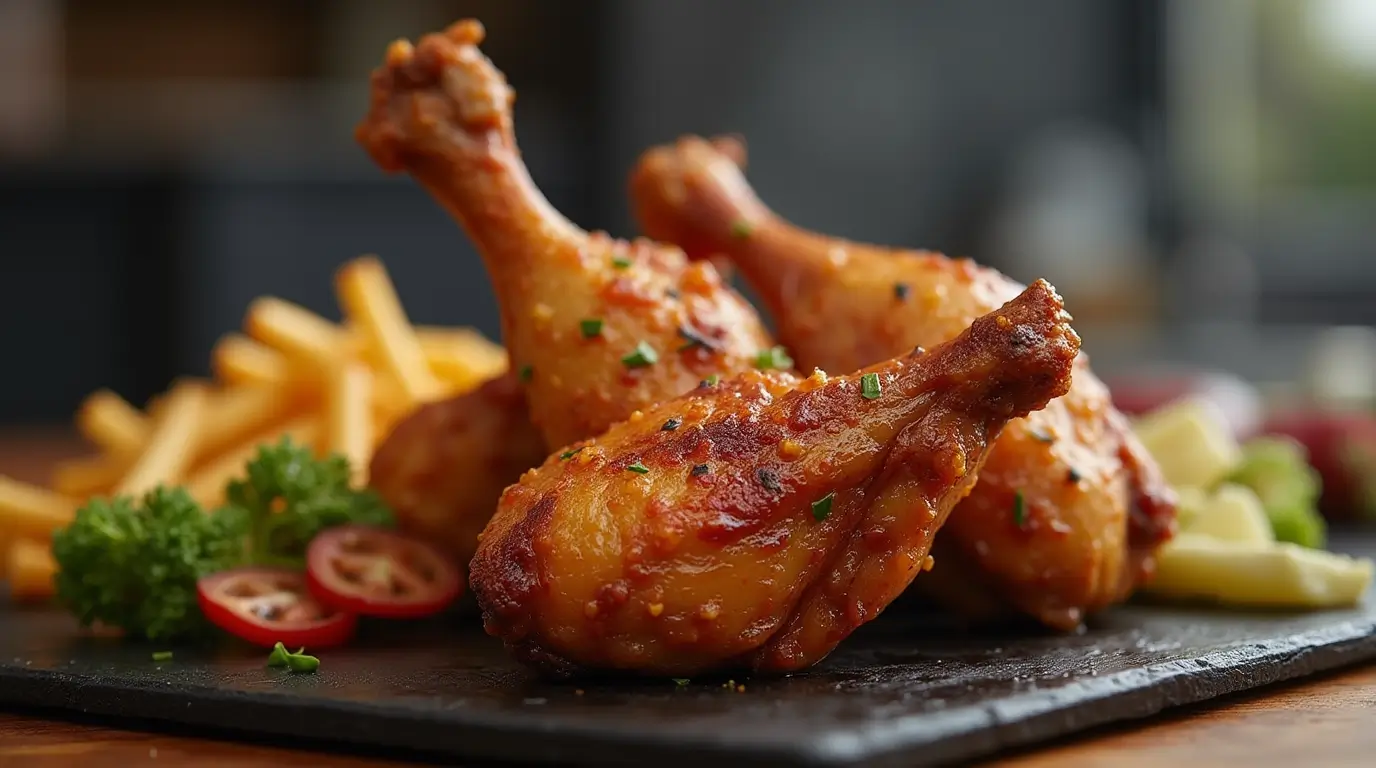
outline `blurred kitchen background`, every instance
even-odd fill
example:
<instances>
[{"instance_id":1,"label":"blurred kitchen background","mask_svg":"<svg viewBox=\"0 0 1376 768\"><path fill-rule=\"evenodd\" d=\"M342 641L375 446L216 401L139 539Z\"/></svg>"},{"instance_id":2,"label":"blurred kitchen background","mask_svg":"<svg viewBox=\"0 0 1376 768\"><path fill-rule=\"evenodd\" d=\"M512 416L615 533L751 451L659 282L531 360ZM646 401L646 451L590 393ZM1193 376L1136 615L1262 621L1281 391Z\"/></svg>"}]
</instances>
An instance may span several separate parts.
<instances>
[{"instance_id":1,"label":"blurred kitchen background","mask_svg":"<svg viewBox=\"0 0 1376 768\"><path fill-rule=\"evenodd\" d=\"M1025 281L1045 275L1064 292L1099 371L1121 376L1172 365L1205 365L1273 386L1295 383L1360 394L1376 375L1368 326L1376 325L1376 0L748 0L391 0L0 0L0 423L64 422L87 392L105 385L140 403L179 373L206 373L211 344L239 324L251 298L272 293L336 317L329 276L341 261L368 251L383 256L415 321L475 325L496 336L496 311L481 266L461 232L410 180L383 176L351 140L367 102L367 76L392 38L416 36L471 14L488 26L487 51L518 90L516 127L533 175L555 205L584 227L634 234L623 193L625 176L641 149L686 132L743 134L751 145L749 176L766 202L802 226L856 238L967 254Z\"/></svg>"}]
</instances>

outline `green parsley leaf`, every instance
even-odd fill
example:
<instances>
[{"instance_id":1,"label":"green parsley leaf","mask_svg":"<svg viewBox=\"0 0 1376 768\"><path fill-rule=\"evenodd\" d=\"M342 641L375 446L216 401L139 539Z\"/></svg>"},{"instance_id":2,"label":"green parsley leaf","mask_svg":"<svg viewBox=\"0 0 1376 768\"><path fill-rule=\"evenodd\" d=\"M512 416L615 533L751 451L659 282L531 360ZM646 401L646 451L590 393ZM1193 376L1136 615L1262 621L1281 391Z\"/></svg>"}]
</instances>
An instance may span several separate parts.
<instances>
[{"instance_id":1,"label":"green parsley leaf","mask_svg":"<svg viewBox=\"0 0 1376 768\"><path fill-rule=\"evenodd\" d=\"M831 492L811 504L811 508L814 519L819 522L826 520L831 514L835 493Z\"/></svg>"},{"instance_id":2,"label":"green parsley leaf","mask_svg":"<svg viewBox=\"0 0 1376 768\"><path fill-rule=\"evenodd\" d=\"M770 349L758 352L756 357L755 366L760 369L765 370L773 369L778 370L787 370L793 367L794 361L788 354L785 348L781 346L776 346Z\"/></svg>"},{"instance_id":3,"label":"green parsley leaf","mask_svg":"<svg viewBox=\"0 0 1376 768\"><path fill-rule=\"evenodd\" d=\"M158 651L152 653L151 656L152 660L156 662L168 661L173 659L173 651Z\"/></svg>"},{"instance_id":4,"label":"green parsley leaf","mask_svg":"<svg viewBox=\"0 0 1376 768\"><path fill-rule=\"evenodd\" d=\"M1020 528L1026 523L1026 505L1024 496L1021 490L1017 490L1014 495L1012 515L1014 523Z\"/></svg>"},{"instance_id":5,"label":"green parsley leaf","mask_svg":"<svg viewBox=\"0 0 1376 768\"><path fill-rule=\"evenodd\" d=\"M628 368L633 368L644 367L652 365L658 361L658 353L649 344L644 341L640 341L632 351L621 358L621 362Z\"/></svg>"},{"instance_id":6,"label":"green parsley leaf","mask_svg":"<svg viewBox=\"0 0 1376 768\"><path fill-rule=\"evenodd\" d=\"M588 339L594 338L601 335L604 323L603 318L588 318L580 321L580 330L583 338Z\"/></svg>"},{"instance_id":7,"label":"green parsley leaf","mask_svg":"<svg viewBox=\"0 0 1376 768\"><path fill-rule=\"evenodd\" d=\"M911 288L909 284L904 282L896 282L893 288L895 298L899 301L905 301L910 294Z\"/></svg>"},{"instance_id":8,"label":"green parsley leaf","mask_svg":"<svg viewBox=\"0 0 1376 768\"><path fill-rule=\"evenodd\" d=\"M877 373L867 373L861 376L861 390L862 396L866 399L876 399L881 396L882 390L880 378Z\"/></svg>"},{"instance_id":9,"label":"green parsley leaf","mask_svg":"<svg viewBox=\"0 0 1376 768\"><path fill-rule=\"evenodd\" d=\"M627 470L638 474L647 474L651 470L638 460L637 462L626 467Z\"/></svg>"},{"instance_id":10,"label":"green parsley leaf","mask_svg":"<svg viewBox=\"0 0 1376 768\"><path fill-rule=\"evenodd\" d=\"M560 454L560 460L566 460L571 458L584 450L586 446L580 446L580 447L568 450Z\"/></svg>"},{"instance_id":11,"label":"green parsley leaf","mask_svg":"<svg viewBox=\"0 0 1376 768\"><path fill-rule=\"evenodd\" d=\"M527 383L531 381L533 377L533 366L528 364L519 367L518 374L519 380L524 383Z\"/></svg>"},{"instance_id":12,"label":"green parsley leaf","mask_svg":"<svg viewBox=\"0 0 1376 768\"><path fill-rule=\"evenodd\" d=\"M715 374L711 374L700 382L700 386L707 388L712 387L719 383L720 379L719 375Z\"/></svg>"},{"instance_id":13,"label":"green parsley leaf","mask_svg":"<svg viewBox=\"0 0 1376 768\"><path fill-rule=\"evenodd\" d=\"M672 678L672 681L679 687L684 687L690 684L690 679L686 678Z\"/></svg>"},{"instance_id":14,"label":"green parsley leaf","mask_svg":"<svg viewBox=\"0 0 1376 768\"><path fill-rule=\"evenodd\" d=\"M754 228L752 224L748 221L743 219L736 219L731 226L731 236L738 239L744 239L748 238L753 234Z\"/></svg>"},{"instance_id":15,"label":"green parsley leaf","mask_svg":"<svg viewBox=\"0 0 1376 768\"><path fill-rule=\"evenodd\" d=\"M627 269L632 265L632 261L630 258L622 256L617 256L612 258L611 262L614 267L618 269Z\"/></svg>"}]
</instances>

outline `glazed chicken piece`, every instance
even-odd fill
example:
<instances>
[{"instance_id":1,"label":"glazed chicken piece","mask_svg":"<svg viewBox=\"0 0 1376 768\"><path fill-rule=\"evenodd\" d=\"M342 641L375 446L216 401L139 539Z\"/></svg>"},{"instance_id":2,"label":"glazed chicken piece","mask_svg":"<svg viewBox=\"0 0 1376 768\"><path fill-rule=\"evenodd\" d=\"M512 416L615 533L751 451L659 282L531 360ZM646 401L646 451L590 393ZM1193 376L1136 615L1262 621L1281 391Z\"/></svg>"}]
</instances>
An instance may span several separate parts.
<instances>
[{"instance_id":1,"label":"glazed chicken piece","mask_svg":"<svg viewBox=\"0 0 1376 768\"><path fill-rule=\"evenodd\" d=\"M516 657L555 677L600 670L683 676L738 667L779 674L818 662L857 627L878 615L923 568L934 533L974 481L990 445L1007 422L1066 392L1079 342L1053 289L1041 280L1003 308L981 319L953 341L840 377L753 371L663 403L547 460L506 491L472 561L470 581L489 633L501 637Z\"/></svg>"},{"instance_id":2,"label":"glazed chicken piece","mask_svg":"<svg viewBox=\"0 0 1376 768\"><path fill-rule=\"evenodd\" d=\"M503 339L525 384L531 417L550 446L562 446L600 432L632 412L688 390L710 375L730 375L750 368L772 342L752 306L725 284L711 264L689 262L679 248L638 241L631 244L581 230L552 208L533 183L523 163L512 130L513 93L503 76L477 48L485 33L477 21L460 21L441 34L425 35L416 46L400 40L388 49L384 65L373 74L371 111L357 129L357 138L385 171L408 171L463 225L481 253L501 306Z\"/></svg>"},{"instance_id":3,"label":"glazed chicken piece","mask_svg":"<svg viewBox=\"0 0 1376 768\"><path fill-rule=\"evenodd\" d=\"M1069 395L1004 430L973 491L952 516L935 546L936 569L918 581L916 587L969 616L986 619L1015 608L1059 630L1076 628L1086 614L1122 600L1153 568L1155 550L1173 533L1175 501L1156 469L1082 356ZM780 219L759 200L739 170L745 148L733 139L705 140L690 137L645 153L631 178L631 195L641 224L648 235L680 244L692 258L727 256L753 286L777 321L778 336L801 369L853 370L917 346L931 346L956 335L975 319L1017 294L1021 287L996 271L940 255L852 243L799 229Z\"/></svg>"},{"instance_id":4,"label":"glazed chicken piece","mask_svg":"<svg viewBox=\"0 0 1376 768\"><path fill-rule=\"evenodd\" d=\"M465 394L423 406L397 424L375 453L370 468L370 484L394 512L400 527L444 548L458 563L468 564L477 545L477 537L492 515L502 491L528 469L541 463L548 453L544 440L529 420L523 388L514 374L504 374Z\"/></svg>"}]
</instances>

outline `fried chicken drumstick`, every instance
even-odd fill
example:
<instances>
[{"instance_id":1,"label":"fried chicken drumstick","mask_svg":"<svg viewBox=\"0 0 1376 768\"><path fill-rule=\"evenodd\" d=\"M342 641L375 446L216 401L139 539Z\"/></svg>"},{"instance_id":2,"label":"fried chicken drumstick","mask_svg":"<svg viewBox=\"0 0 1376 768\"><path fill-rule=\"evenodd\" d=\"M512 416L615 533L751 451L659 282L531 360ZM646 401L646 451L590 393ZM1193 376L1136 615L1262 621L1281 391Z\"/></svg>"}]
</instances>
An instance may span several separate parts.
<instances>
[{"instance_id":1,"label":"fried chicken drumstick","mask_svg":"<svg viewBox=\"0 0 1376 768\"><path fill-rule=\"evenodd\" d=\"M556 448L598 433L637 410L687 391L708 376L733 374L750 368L760 352L773 344L753 308L723 282L712 266L687 261L680 249L643 242L626 243L580 230L551 207L533 183L515 145L512 117L513 94L500 71L476 48L484 33L477 22L463 21L412 46L402 40L392 45L372 79L372 106L355 135L385 171L408 171L462 224L482 254L502 309L503 336L512 357L514 378L493 381L478 392L420 410L397 427L378 452L370 472L374 486L396 511L403 528L436 537L466 564L502 489Z\"/></svg>"},{"instance_id":2,"label":"fried chicken drumstick","mask_svg":"<svg viewBox=\"0 0 1376 768\"><path fill-rule=\"evenodd\" d=\"M967 493L993 441L1006 423L1067 392L1079 342L1053 289L1041 280L1003 308L978 320L955 340L841 377L752 371L661 404L547 460L506 491L473 559L470 580L490 634L501 637L517 657L556 677L595 669L682 676L740 667L768 673L795 670L819 661L858 626L878 615L922 569L933 536L955 504Z\"/></svg>"},{"instance_id":3,"label":"fried chicken drumstick","mask_svg":"<svg viewBox=\"0 0 1376 768\"><path fill-rule=\"evenodd\" d=\"M515 374L506 374L490 380L474 390L454 398L422 406L396 426L374 454L370 467L370 484L390 506L404 528L444 548L458 562L467 565L477 545L477 537L493 513L502 491L525 471L543 461L549 453L543 438L529 420L524 392Z\"/></svg>"},{"instance_id":4,"label":"fried chicken drumstick","mask_svg":"<svg viewBox=\"0 0 1376 768\"><path fill-rule=\"evenodd\" d=\"M751 368L759 353L773 344L752 306L725 284L711 264L689 262L680 249L643 241L629 243L582 231L553 208L532 182L515 142L512 117L513 94L504 77L477 48L484 36L482 25L472 20L458 22L442 33L426 35L414 46L399 40L388 49L384 65L373 73L371 110L356 131L356 137L385 171L407 171L462 224L483 258L501 306L503 338L516 369L525 381L531 418L551 446L561 446L598 433L635 410L685 392L710 375L728 375Z\"/></svg>"},{"instance_id":5,"label":"fried chicken drumstick","mask_svg":"<svg viewBox=\"0 0 1376 768\"><path fill-rule=\"evenodd\" d=\"M1153 566L1154 551L1173 531L1174 499L1155 466L1082 358L1070 394L1004 430L970 496L960 505L936 541L936 569L918 581L918 587L969 615L995 615L1011 607L1060 630L1076 627L1087 613L1124 599ZM780 219L759 200L739 169L745 148L733 139L706 140L691 137L646 152L631 177L631 196L641 225L649 236L679 244L694 258L726 257L741 271L776 319L779 336L802 369L852 370L912 348L939 344L1018 293L1021 287L994 270L935 254L862 245L802 230Z\"/></svg>"}]
</instances>

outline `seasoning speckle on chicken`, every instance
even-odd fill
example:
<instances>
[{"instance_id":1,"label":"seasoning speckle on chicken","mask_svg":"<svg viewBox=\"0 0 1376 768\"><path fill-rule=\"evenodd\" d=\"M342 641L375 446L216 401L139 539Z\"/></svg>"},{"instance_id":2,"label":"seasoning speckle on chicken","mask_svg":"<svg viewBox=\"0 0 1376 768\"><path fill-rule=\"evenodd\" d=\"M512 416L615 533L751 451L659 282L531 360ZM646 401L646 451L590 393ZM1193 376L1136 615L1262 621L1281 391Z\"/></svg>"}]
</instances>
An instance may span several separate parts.
<instances>
[{"instance_id":1,"label":"seasoning speckle on chicken","mask_svg":"<svg viewBox=\"0 0 1376 768\"><path fill-rule=\"evenodd\" d=\"M676 677L742 666L762 672L789 672L817 662L860 625L878 615L924 567L933 535L969 488L1002 426L1066 392L1079 343L1054 289L1040 281L948 343L840 377L754 370L664 402L546 461L506 491L472 561L471 582L489 633L501 637L517 657L554 676L606 669ZM882 384L879 396L865 397L861 381L872 376Z\"/></svg>"},{"instance_id":2,"label":"seasoning speckle on chicken","mask_svg":"<svg viewBox=\"0 0 1376 768\"><path fill-rule=\"evenodd\" d=\"M1156 468L1082 356L1069 394L1004 430L969 498L956 510L936 542L936 568L915 585L966 614L998 614L1012 607L1061 630L1076 627L1085 614L1123 600L1152 569L1155 551L1173 532L1175 501ZM746 152L738 140L688 138L646 152L631 178L631 197L646 234L682 246L692 258L727 259L739 269L777 321L778 335L803 369L852 370L918 347L930 347L960 333L970 322L1018 294L1020 286L993 270L937 254L864 245L805 231L779 218L758 199L740 170Z\"/></svg>"}]
</instances>

